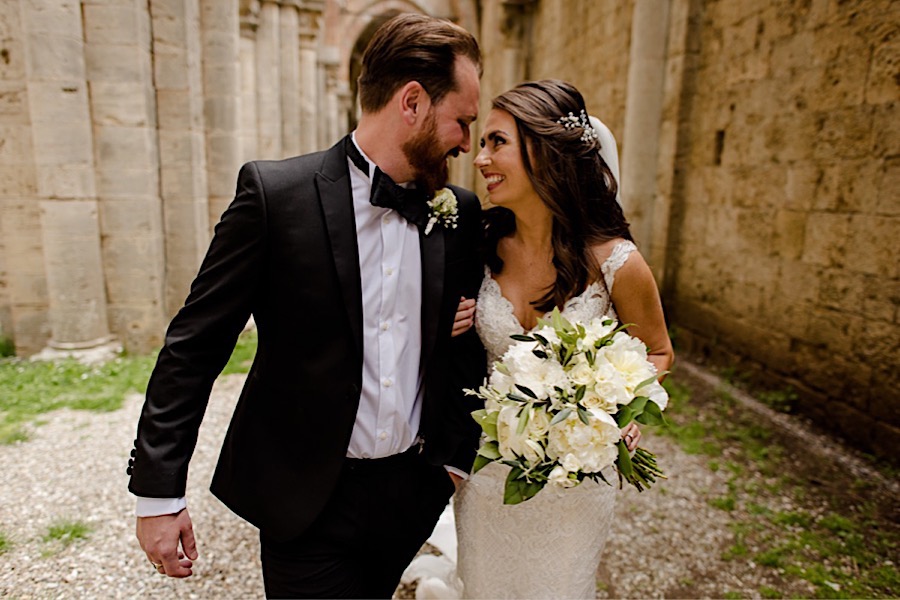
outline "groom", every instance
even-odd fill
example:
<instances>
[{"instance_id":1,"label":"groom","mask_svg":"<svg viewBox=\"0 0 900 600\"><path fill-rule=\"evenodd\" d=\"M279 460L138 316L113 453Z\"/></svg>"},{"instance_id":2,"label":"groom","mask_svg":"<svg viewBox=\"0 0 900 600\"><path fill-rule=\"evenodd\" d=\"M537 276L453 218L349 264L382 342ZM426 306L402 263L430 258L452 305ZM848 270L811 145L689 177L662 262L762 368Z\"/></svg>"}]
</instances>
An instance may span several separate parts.
<instances>
[{"instance_id":1,"label":"groom","mask_svg":"<svg viewBox=\"0 0 900 600\"><path fill-rule=\"evenodd\" d=\"M172 321L149 384L129 467L130 489L138 498L137 536L154 569L171 577L188 577L198 555L184 496L188 467L211 388L250 314L258 327L259 347L227 433L210 489L236 513L260 529L263 576L268 597L391 597L403 570L430 533L454 488L455 478L472 467L478 430L468 411L475 409L460 390L480 384L486 359L474 331L450 338L458 300L475 296L482 276L477 250L480 233L480 205L473 193L452 187L456 200L434 209L424 203L447 182L447 158L470 150L469 127L477 115L481 58L475 39L463 29L442 19L402 14L379 28L366 51L358 84L362 115L357 130L327 151L280 161L258 161L245 165L239 174L236 197L221 220L183 308Z\"/></svg>"}]
</instances>

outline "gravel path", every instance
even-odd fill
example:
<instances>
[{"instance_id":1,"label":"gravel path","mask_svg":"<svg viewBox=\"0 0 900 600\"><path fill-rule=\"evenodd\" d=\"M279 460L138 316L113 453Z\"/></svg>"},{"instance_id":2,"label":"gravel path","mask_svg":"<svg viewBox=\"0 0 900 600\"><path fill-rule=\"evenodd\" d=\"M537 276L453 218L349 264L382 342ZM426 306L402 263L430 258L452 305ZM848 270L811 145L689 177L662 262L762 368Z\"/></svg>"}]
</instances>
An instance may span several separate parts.
<instances>
[{"instance_id":1,"label":"gravel path","mask_svg":"<svg viewBox=\"0 0 900 600\"><path fill-rule=\"evenodd\" d=\"M184 598L262 598L257 531L232 514L207 491L222 438L243 380L241 376L226 376L217 382L201 432L188 486L189 508L194 522L201 558L195 565L195 576L178 582L155 574L134 539L133 497L127 494L125 469L142 400L141 396L129 396L122 409L107 414L63 410L46 416L46 423L36 427L30 441L0 448L0 531L10 542L8 551L0 555L0 595L18 598L149 597ZM775 572L742 560L724 563L717 558L733 538L727 514L710 506L708 499L726 494L728 473L710 471L704 458L686 454L667 438L647 436L645 445L658 453L669 476L662 489L640 494L632 490L622 491L617 502L617 517L598 576L598 597L721 597L727 590L758 598L760 585L774 585ZM91 527L89 535L66 546L43 539L50 525L62 521L82 521ZM793 590L795 597L804 595L803 588Z\"/></svg>"}]
</instances>

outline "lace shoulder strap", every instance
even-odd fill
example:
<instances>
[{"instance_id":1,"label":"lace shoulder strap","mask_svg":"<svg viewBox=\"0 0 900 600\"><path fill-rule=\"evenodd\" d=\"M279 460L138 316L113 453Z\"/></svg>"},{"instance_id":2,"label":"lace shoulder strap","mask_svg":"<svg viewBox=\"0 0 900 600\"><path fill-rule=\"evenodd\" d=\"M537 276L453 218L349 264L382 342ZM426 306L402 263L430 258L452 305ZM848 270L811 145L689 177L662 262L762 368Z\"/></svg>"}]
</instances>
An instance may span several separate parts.
<instances>
[{"instance_id":1,"label":"lace shoulder strap","mask_svg":"<svg viewBox=\"0 0 900 600\"><path fill-rule=\"evenodd\" d=\"M610 294L613 287L616 272L624 265L631 253L637 249L633 242L626 240L615 245L607 260L601 266L601 270L607 290Z\"/></svg>"}]
</instances>

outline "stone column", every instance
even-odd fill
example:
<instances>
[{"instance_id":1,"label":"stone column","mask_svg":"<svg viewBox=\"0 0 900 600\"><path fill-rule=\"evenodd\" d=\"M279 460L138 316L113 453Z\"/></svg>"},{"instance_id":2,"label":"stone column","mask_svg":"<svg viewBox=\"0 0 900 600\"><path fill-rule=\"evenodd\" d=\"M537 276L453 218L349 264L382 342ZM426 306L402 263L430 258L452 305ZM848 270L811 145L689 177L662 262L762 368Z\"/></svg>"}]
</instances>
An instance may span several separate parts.
<instances>
[{"instance_id":1,"label":"stone column","mask_svg":"<svg viewBox=\"0 0 900 600\"><path fill-rule=\"evenodd\" d=\"M234 196L236 178L241 162L239 127L240 114L239 11L239 0L200 0L205 128L207 159L210 234Z\"/></svg>"},{"instance_id":2,"label":"stone column","mask_svg":"<svg viewBox=\"0 0 900 600\"><path fill-rule=\"evenodd\" d=\"M166 277L165 292L167 315L172 316L183 304L209 242L209 216L201 65L197 59L201 55L199 0L150 0L153 38L153 53L156 94L160 161L159 173L165 234Z\"/></svg>"},{"instance_id":3,"label":"stone column","mask_svg":"<svg viewBox=\"0 0 900 600\"><path fill-rule=\"evenodd\" d=\"M300 111L300 62L298 39L299 16L298 11L298 0L282 0L280 11L281 103L282 113L282 155L287 156L294 156L301 153L301 134Z\"/></svg>"},{"instance_id":4,"label":"stone column","mask_svg":"<svg viewBox=\"0 0 900 600\"><path fill-rule=\"evenodd\" d=\"M316 114L318 89L317 82L317 40L319 29L319 22L324 6L324 0L300 0L299 24L300 62L300 149L301 153L308 153L318 150L318 119Z\"/></svg>"},{"instance_id":5,"label":"stone column","mask_svg":"<svg viewBox=\"0 0 900 600\"><path fill-rule=\"evenodd\" d=\"M111 342L102 263L91 122L84 56L84 41L80 3L59 3L53 0L32 0L21 3L25 37L27 90L37 177L37 195L40 201L44 259L47 278L50 330L49 352L90 349L106 345Z\"/></svg>"},{"instance_id":6,"label":"stone column","mask_svg":"<svg viewBox=\"0 0 900 600\"><path fill-rule=\"evenodd\" d=\"M509 89L526 79L528 75L527 61L528 39L530 37L531 17L536 0L503 0L502 5L501 31L503 40L502 62L504 89Z\"/></svg>"},{"instance_id":7,"label":"stone column","mask_svg":"<svg viewBox=\"0 0 900 600\"><path fill-rule=\"evenodd\" d=\"M340 101L338 96L339 92L339 48L334 46L327 46L322 49L319 61L324 77L324 81L321 108L323 116L320 132L319 148L328 148L348 132L340 128Z\"/></svg>"},{"instance_id":8,"label":"stone column","mask_svg":"<svg viewBox=\"0 0 900 600\"><path fill-rule=\"evenodd\" d=\"M632 20L631 44L626 97L621 183L621 196L625 213L631 223L633 234L659 282L665 266L654 259L662 250L654 233L656 213L654 209L659 199L657 180L658 153L663 105L670 0L636 0Z\"/></svg>"},{"instance_id":9,"label":"stone column","mask_svg":"<svg viewBox=\"0 0 900 600\"><path fill-rule=\"evenodd\" d=\"M355 110L352 91L347 83L339 80L337 87L336 94L338 105L338 113L337 126L341 136L350 132L350 114Z\"/></svg>"},{"instance_id":10,"label":"stone column","mask_svg":"<svg viewBox=\"0 0 900 600\"><path fill-rule=\"evenodd\" d=\"M272 159L283 158L282 139L280 41L279 27L280 5L274 0L261 0L260 15L256 41L256 60L258 127L258 144L259 158Z\"/></svg>"},{"instance_id":11,"label":"stone column","mask_svg":"<svg viewBox=\"0 0 900 600\"><path fill-rule=\"evenodd\" d=\"M254 0L246 10L242 9L240 25L240 58L241 120L240 124L241 136L242 163L259 158L257 94L256 51L257 29L259 22L259 3Z\"/></svg>"},{"instance_id":12,"label":"stone column","mask_svg":"<svg viewBox=\"0 0 900 600\"><path fill-rule=\"evenodd\" d=\"M159 183L159 154L152 66L149 11L147 2L142 0L82 0L82 13L86 42L85 51L87 76L90 92L95 148L96 178L109 318L112 330L132 353L147 353L161 344L166 320L164 295L165 265L164 238Z\"/></svg>"}]
</instances>

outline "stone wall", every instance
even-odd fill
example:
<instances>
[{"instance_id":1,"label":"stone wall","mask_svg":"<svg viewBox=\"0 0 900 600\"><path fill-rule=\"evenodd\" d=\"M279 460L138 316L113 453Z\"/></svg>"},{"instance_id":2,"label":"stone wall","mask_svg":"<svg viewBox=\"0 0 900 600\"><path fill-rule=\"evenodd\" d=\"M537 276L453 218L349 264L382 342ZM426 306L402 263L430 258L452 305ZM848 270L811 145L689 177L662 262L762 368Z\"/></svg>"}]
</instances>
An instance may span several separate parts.
<instances>
[{"instance_id":1,"label":"stone wall","mask_svg":"<svg viewBox=\"0 0 900 600\"><path fill-rule=\"evenodd\" d=\"M872 451L887 455L900 441L900 265L897 242L900 229L900 4L884 1L719 1L700 2L691 16L688 65L684 71L683 98L665 290L669 316L694 349L721 361L740 359L798 391L801 410Z\"/></svg>"}]
</instances>

